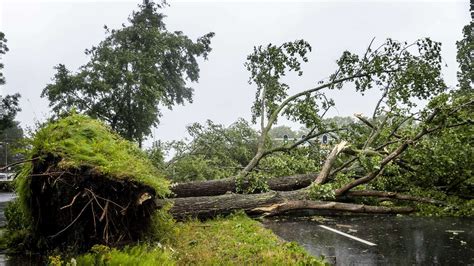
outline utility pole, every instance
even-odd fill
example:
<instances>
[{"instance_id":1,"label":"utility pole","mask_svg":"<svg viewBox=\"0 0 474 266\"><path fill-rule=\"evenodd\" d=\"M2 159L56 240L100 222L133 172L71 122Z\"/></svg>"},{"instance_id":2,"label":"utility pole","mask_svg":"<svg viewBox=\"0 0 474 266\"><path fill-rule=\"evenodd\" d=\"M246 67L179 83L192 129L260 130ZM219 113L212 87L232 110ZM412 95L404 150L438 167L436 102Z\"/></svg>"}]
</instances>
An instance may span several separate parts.
<instances>
[{"instance_id":1,"label":"utility pole","mask_svg":"<svg viewBox=\"0 0 474 266\"><path fill-rule=\"evenodd\" d=\"M4 145L5 147L5 167L9 166L8 165L8 148L7 137L7 133L5 133ZM7 171L9 170L7 169L6 169Z\"/></svg>"}]
</instances>

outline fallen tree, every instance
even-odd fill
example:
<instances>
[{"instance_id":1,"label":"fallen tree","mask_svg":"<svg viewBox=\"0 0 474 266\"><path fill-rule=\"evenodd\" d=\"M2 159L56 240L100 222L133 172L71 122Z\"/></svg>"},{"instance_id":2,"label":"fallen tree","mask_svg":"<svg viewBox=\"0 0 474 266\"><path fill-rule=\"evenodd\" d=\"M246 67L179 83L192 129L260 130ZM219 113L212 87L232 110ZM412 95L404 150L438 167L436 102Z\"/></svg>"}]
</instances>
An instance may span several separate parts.
<instances>
[{"instance_id":1,"label":"fallen tree","mask_svg":"<svg viewBox=\"0 0 474 266\"><path fill-rule=\"evenodd\" d=\"M373 184L384 178L388 185L392 175L385 175L393 165L403 165L403 170L413 168L400 158L409 150L415 148L425 136L439 132L444 129L473 125L470 112L460 113L472 108L474 102L469 95L443 94L446 88L439 76L440 53L438 43L422 40L410 45L389 41L374 51L369 48L363 58L345 52L338 62L339 69L326 81L314 88L286 97L288 86L279 82L287 67L295 72L301 70L297 53L304 62L309 45L303 41L256 49L247 66L252 73L252 79L259 87L253 111L254 119L260 118L261 130L256 142L255 154L234 178L176 184L169 188L168 183L138 148L111 132L99 122L80 115L73 115L47 125L36 134L31 155L19 178L19 194L23 211L36 239L54 247L73 243L85 248L97 243L116 244L137 240L146 235L156 210L167 209L172 216L181 220L189 217L208 218L241 210L253 215L273 216L303 210L381 214L410 213L417 209L406 204L388 206L363 204L365 198L375 197L383 201L410 201L441 205L446 203L428 198L403 194L398 191L378 191ZM382 86L382 93L371 119L356 113L359 124L353 123L354 132L344 133L341 128L325 125L321 119L334 103L319 91L339 87L350 81L354 81L358 91L364 92L373 85ZM318 142L309 143L323 132L339 132L333 137L339 144L326 146L328 152L320 172L307 174L266 179L258 166L265 156L293 150L306 143L320 147ZM309 130L308 134L293 143L284 143L276 147L268 143L268 133L281 114L304 123ZM399 108L400 104L411 105L411 98L426 99L429 95L434 97L428 106L420 112L410 113L408 109ZM420 48L416 56L406 50L414 44ZM406 73L409 80L400 80ZM255 194L239 194L248 191ZM318 99L324 103L319 107Z\"/></svg>"},{"instance_id":2,"label":"fallen tree","mask_svg":"<svg viewBox=\"0 0 474 266\"><path fill-rule=\"evenodd\" d=\"M178 183L172 184L170 188L172 192L172 197L176 198L210 196L221 195L229 192L236 193L237 191L237 186L235 177L221 179L202 181L197 181ZM311 173L307 174L303 174L290 176L276 177L268 179L267 183L270 190L279 191L288 191L300 189L309 186L314 180L318 174L316 173ZM246 190L250 185L250 180L244 180L241 185L241 190Z\"/></svg>"},{"instance_id":3,"label":"fallen tree","mask_svg":"<svg viewBox=\"0 0 474 266\"><path fill-rule=\"evenodd\" d=\"M201 219L205 219L221 215L229 214L238 210L243 210L247 213L253 215L262 215L269 216L283 214L290 211L309 210L326 210L335 213L339 212L386 214L409 213L416 210L411 207L395 207L375 206L329 201L309 200L306 188L301 190L281 192L274 191L265 193L251 194L241 194L229 193L217 196L197 197L176 198L168 200L155 200L158 208L172 201L172 208L168 211L177 219L182 220L191 217L196 217Z\"/></svg>"},{"instance_id":4,"label":"fallen tree","mask_svg":"<svg viewBox=\"0 0 474 266\"><path fill-rule=\"evenodd\" d=\"M280 80L290 70L302 75L301 64L307 61L306 55L312 48L303 40L283 44L256 47L245 64L251 75L249 81L257 86L257 92L252 111L253 123L258 124L260 130L253 138L255 144L252 149L254 156L247 160L247 164L235 163L241 170L235 173L235 177L215 180L181 183L172 185L174 207L170 210L175 216L181 218L187 215L206 217L236 209L243 209L250 213L255 209L273 208L269 213L280 213L294 209L306 209L331 208L338 211L397 212L397 208L388 210L379 206L350 207L346 205L330 204L315 200L307 195L311 190L322 199L341 201L354 201L361 198L373 198L398 202L411 201L439 205L447 203L429 198L404 194L399 191L376 191L387 189L377 181L391 184L390 176L403 175L406 171L416 171L403 157L410 149L415 149L423 139L449 128L472 126L473 122L469 110L473 105L472 97L447 91L440 74L441 64L440 44L427 39L422 39L410 44L397 42L390 39L376 48L372 48L373 39L363 56L345 52L337 62L338 69L326 79L320 81L316 86L288 96L289 86ZM269 178L263 183L260 178L265 172L259 166L261 161L274 154L290 152L305 144L316 147L320 145L317 139L322 134L332 134L334 141L340 142L329 150L319 173L282 177ZM323 118L334 103L323 91L341 88L348 82L353 82L357 91L362 93L373 88L379 88L381 93L371 116L367 117L362 114L354 114L357 120L349 126L325 123ZM301 138L292 142L272 142L269 133L281 115L301 123L308 130ZM428 99L431 103L420 111L413 110L415 99ZM278 194L244 195L234 195L243 191L268 191ZM197 153L196 158L207 158L210 162L215 158ZM213 142L207 142L207 149L211 149ZM298 199L293 198L294 193L299 195ZM406 211L402 205L400 212ZM246 134L248 140L252 134Z\"/></svg>"},{"instance_id":5,"label":"fallen tree","mask_svg":"<svg viewBox=\"0 0 474 266\"><path fill-rule=\"evenodd\" d=\"M334 213L346 212L352 213L387 214L410 213L416 211L413 205L377 206L360 203L359 198L376 197L382 200L420 202L438 205L447 205L441 201L394 192L352 189L373 180L406 149L424 135L438 128L424 128L411 139L403 141L391 151L385 151L377 169L340 187L332 187L332 176L337 170L332 169L338 155L349 146L344 143L336 146L328 157L322 172L267 179L269 192L250 194L234 193L251 185L251 179L237 184L236 178L176 184L169 189L168 183L151 164L137 147L113 134L99 122L80 115L73 115L47 125L36 134L31 154L18 178L18 191L22 209L29 222L33 239L47 246L42 248L64 247L73 245L80 249L86 249L97 243L116 245L138 240L149 233L154 213L166 209L175 219L184 220L190 217L205 219L242 210L251 215L271 216L310 210L315 212ZM339 194L338 190L351 187ZM167 199L167 195L175 195Z\"/></svg>"}]
</instances>

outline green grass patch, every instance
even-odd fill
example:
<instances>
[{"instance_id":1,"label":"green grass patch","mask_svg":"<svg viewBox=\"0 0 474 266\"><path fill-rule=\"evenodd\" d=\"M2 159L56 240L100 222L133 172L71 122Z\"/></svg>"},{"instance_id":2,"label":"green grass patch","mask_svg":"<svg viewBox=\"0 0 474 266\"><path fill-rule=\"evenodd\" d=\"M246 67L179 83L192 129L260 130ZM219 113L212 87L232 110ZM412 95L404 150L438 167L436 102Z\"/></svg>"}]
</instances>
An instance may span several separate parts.
<instances>
[{"instance_id":1,"label":"green grass patch","mask_svg":"<svg viewBox=\"0 0 474 266\"><path fill-rule=\"evenodd\" d=\"M76 258L77 265L325 265L323 260L310 256L302 247L293 242L286 242L277 237L271 230L263 228L260 223L249 218L244 214L235 214L225 218L219 218L205 222L195 221L190 221L183 223L177 223L174 237L165 244L142 244L131 247L127 247L121 250L108 248L104 246L95 246L91 252ZM52 262L62 261L57 257L51 257Z\"/></svg>"},{"instance_id":2,"label":"green grass patch","mask_svg":"<svg viewBox=\"0 0 474 266\"><path fill-rule=\"evenodd\" d=\"M177 235L176 242L172 245L176 252L176 260L179 265L252 265L258 264L269 265L324 265L321 261L311 256L300 246L293 242L284 242L269 230L262 227L260 223L249 218L243 214L237 214L224 218L219 218L206 222L192 221L184 223L178 223Z\"/></svg>"}]
</instances>

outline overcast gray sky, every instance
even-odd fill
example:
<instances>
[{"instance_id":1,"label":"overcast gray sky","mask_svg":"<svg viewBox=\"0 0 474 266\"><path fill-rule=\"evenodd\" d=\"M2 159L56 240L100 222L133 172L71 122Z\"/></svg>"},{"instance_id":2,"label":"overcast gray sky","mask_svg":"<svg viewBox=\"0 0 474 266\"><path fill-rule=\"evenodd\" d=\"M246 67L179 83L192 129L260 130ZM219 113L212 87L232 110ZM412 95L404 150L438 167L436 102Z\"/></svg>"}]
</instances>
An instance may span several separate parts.
<instances>
[{"instance_id":1,"label":"overcast gray sky","mask_svg":"<svg viewBox=\"0 0 474 266\"><path fill-rule=\"evenodd\" d=\"M469 1L262 1L168 1L170 5L162 11L168 16L165 21L169 30L180 30L194 39L211 31L217 33L211 44L213 49L207 61L200 61L201 75L199 83L193 84L195 90L194 103L176 107L171 111L164 111L161 123L148 142L154 139L170 140L185 137L185 126L194 122L203 122L207 119L228 125L240 118L250 119L250 109L256 88L247 83L248 74L243 65L246 57L256 45L276 44L303 38L312 45L313 51L309 57L310 62L305 65L303 77L290 76L288 80L293 92L314 86L318 80L326 77L335 70L335 61L344 50L362 52L374 36L379 43L388 37L401 41L413 41L419 38L428 37L441 42L444 60L448 67L444 68L444 78L449 85L455 86L457 66L455 41L461 39L461 28L470 22ZM0 30L6 34L10 51L3 57L5 77L8 83L1 87L3 95L18 92L22 95L21 106L23 110L17 117L23 126L32 126L35 121L42 121L49 116L48 101L39 97L41 92L54 74L53 67L61 62L73 71L88 60L83 51L104 39L103 24L117 29L142 0L118 1L40 1L2 0L0 4ZM369 113L376 95L371 94L361 97L348 90L332 94L338 107L331 115L351 115L356 112Z\"/></svg>"}]
</instances>

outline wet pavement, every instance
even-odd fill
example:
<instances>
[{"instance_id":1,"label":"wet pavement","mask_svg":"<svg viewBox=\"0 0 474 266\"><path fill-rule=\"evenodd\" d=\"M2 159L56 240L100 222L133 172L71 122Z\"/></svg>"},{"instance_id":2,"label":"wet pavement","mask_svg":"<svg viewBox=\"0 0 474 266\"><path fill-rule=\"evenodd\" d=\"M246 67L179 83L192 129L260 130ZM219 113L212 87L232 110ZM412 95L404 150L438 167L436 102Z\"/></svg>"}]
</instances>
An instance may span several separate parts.
<instances>
[{"instance_id":1,"label":"wet pavement","mask_svg":"<svg viewBox=\"0 0 474 266\"><path fill-rule=\"evenodd\" d=\"M306 248L310 254L318 256L324 255L337 265L474 265L474 219L445 217L441 218L400 216L335 216L331 217L316 217L304 219L272 220L265 220L263 224L285 240L297 242ZM322 228L320 224L376 244L375 247Z\"/></svg>"}]
</instances>

